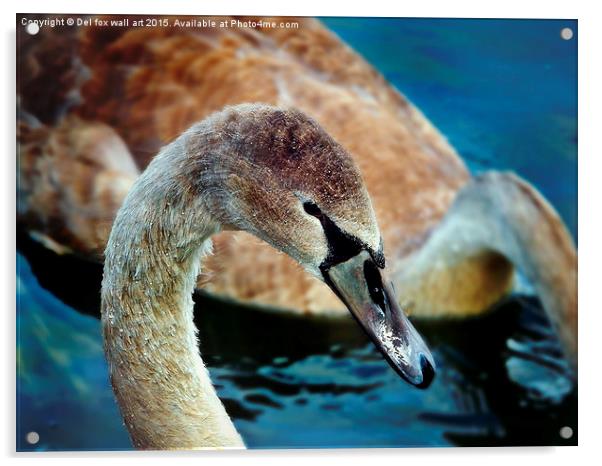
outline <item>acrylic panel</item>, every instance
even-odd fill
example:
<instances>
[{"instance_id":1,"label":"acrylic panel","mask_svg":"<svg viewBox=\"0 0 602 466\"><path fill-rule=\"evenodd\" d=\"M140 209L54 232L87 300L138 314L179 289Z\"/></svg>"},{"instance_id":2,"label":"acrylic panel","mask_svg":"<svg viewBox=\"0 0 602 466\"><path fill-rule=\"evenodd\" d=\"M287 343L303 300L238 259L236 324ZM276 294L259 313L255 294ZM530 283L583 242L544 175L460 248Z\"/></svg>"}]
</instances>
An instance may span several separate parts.
<instances>
[{"instance_id":1,"label":"acrylic panel","mask_svg":"<svg viewBox=\"0 0 602 466\"><path fill-rule=\"evenodd\" d=\"M231 448L325 448L577 445L577 20L522 19L216 17L36 14L17 14L17 451Z\"/></svg>"}]
</instances>

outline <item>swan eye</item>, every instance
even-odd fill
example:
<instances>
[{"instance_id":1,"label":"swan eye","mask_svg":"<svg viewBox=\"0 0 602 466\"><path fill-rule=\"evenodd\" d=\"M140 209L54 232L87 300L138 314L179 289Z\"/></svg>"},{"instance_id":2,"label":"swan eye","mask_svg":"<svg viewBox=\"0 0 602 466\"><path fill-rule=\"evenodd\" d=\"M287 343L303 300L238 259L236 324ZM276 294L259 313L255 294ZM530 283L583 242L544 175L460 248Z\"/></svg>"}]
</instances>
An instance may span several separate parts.
<instances>
[{"instance_id":1,"label":"swan eye","mask_svg":"<svg viewBox=\"0 0 602 466\"><path fill-rule=\"evenodd\" d=\"M320 209L317 205L312 202L308 201L307 201L303 203L303 205L305 212L312 216L319 218L322 214L321 210Z\"/></svg>"},{"instance_id":2,"label":"swan eye","mask_svg":"<svg viewBox=\"0 0 602 466\"><path fill-rule=\"evenodd\" d=\"M362 242L357 238L350 235L344 232L325 214L321 210L316 204L310 201L305 201L303 205L305 212L319 220L325 233L329 247L329 256L323 265L324 267L336 264L344 261L357 254L360 250L364 249L368 251L377 266L381 269L385 267L385 259L383 254L382 239L381 237L379 250L375 251Z\"/></svg>"},{"instance_id":3,"label":"swan eye","mask_svg":"<svg viewBox=\"0 0 602 466\"><path fill-rule=\"evenodd\" d=\"M328 269L332 266L345 261L358 254L364 246L361 241L343 231L325 214L321 210L316 204L310 201L305 201L303 205L305 212L319 220L322 226L328 246L328 255L324 260L320 266L323 271Z\"/></svg>"}]
</instances>

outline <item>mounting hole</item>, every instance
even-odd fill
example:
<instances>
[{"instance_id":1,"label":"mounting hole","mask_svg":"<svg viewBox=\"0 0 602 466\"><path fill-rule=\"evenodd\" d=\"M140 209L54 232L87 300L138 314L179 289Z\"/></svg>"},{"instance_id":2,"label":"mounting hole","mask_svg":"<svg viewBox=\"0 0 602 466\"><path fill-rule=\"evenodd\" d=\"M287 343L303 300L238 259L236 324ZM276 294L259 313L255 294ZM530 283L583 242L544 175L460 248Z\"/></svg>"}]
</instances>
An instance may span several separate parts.
<instances>
[{"instance_id":1,"label":"mounting hole","mask_svg":"<svg viewBox=\"0 0 602 466\"><path fill-rule=\"evenodd\" d=\"M31 35L35 35L39 32L40 28L38 24L33 22L29 23L28 23L25 28L27 33Z\"/></svg>"},{"instance_id":2,"label":"mounting hole","mask_svg":"<svg viewBox=\"0 0 602 466\"><path fill-rule=\"evenodd\" d=\"M567 440L573 437L573 430L572 428L568 426L565 426L560 429L559 434L563 439Z\"/></svg>"},{"instance_id":3,"label":"mounting hole","mask_svg":"<svg viewBox=\"0 0 602 466\"><path fill-rule=\"evenodd\" d=\"M560 31L560 35L562 39L567 40L567 41L572 39L573 35L573 30L567 26Z\"/></svg>"},{"instance_id":4,"label":"mounting hole","mask_svg":"<svg viewBox=\"0 0 602 466\"><path fill-rule=\"evenodd\" d=\"M29 444L34 445L38 443L40 439L40 437L38 433L34 431L27 433L26 438L26 440Z\"/></svg>"}]
</instances>

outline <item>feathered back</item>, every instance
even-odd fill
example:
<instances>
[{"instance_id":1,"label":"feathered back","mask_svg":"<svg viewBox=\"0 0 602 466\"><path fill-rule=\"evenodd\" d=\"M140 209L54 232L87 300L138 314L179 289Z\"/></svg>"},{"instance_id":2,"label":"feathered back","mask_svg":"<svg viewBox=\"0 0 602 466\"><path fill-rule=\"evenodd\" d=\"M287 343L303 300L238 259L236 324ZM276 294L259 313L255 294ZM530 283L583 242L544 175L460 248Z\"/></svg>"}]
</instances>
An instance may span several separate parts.
<instances>
[{"instance_id":1,"label":"feathered back","mask_svg":"<svg viewBox=\"0 0 602 466\"><path fill-rule=\"evenodd\" d=\"M77 116L84 125L103 123L123 140L141 170L159 149L195 122L231 103L256 102L295 107L316 119L324 129L354 157L371 196L388 257L393 263L418 248L444 215L458 190L470 179L465 166L440 133L373 68L317 20L285 18L300 23L295 29L139 27L78 28L78 32L55 39L45 27L34 39L41 43L50 40L53 45L45 45L61 58L61 73L55 73L52 63L41 61L37 79L24 78L24 82L37 83L20 88L22 107L35 114L42 111L46 123L61 119L49 109L66 108L72 117ZM239 299L301 310L336 309L342 307L326 287L308 277L286 256L274 254L270 247L244 233L224 233L215 238L216 254L205 264L210 291ZM65 222L70 235L59 235L45 223L36 222L43 233L79 252L97 251L109 230L100 229L94 242L87 233L82 243L74 242L85 219L80 222ZM58 184L47 184L44 190L70 192L72 183L91 185L100 172L87 171L70 180L74 173L56 165L46 170L65 173ZM82 213L81 198L62 193L57 196L66 199L57 220ZM34 93L46 88L53 97L43 105L33 105ZM48 206L42 205L30 211L30 218L46 218ZM108 203L102 217L109 220L116 212ZM68 84L73 84L76 100L69 100ZM67 131L64 122L48 131ZM33 152L45 156L45 145ZM32 73L32 68L23 67L23 75ZM232 18L218 17L214 20L230 22ZM251 262L255 273L247 273Z\"/></svg>"}]
</instances>

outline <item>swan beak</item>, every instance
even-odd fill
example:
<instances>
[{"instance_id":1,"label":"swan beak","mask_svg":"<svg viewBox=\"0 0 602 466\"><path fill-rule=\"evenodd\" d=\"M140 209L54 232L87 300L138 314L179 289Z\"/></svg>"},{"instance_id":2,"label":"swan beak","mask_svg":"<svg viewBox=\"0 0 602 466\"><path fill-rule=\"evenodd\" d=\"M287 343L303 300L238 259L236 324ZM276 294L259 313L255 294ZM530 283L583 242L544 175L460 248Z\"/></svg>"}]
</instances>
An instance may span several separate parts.
<instances>
[{"instance_id":1,"label":"swan beak","mask_svg":"<svg viewBox=\"0 0 602 466\"><path fill-rule=\"evenodd\" d=\"M322 272L326 282L345 304L396 372L409 383L420 388L427 388L434 378L435 364L431 353L424 341L400 307L391 283L385 276L384 271L377 266L367 251L361 251L359 254L344 262L332 266Z\"/></svg>"}]
</instances>

